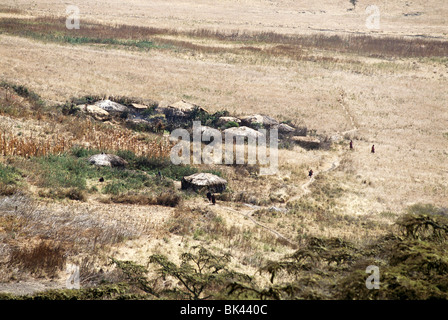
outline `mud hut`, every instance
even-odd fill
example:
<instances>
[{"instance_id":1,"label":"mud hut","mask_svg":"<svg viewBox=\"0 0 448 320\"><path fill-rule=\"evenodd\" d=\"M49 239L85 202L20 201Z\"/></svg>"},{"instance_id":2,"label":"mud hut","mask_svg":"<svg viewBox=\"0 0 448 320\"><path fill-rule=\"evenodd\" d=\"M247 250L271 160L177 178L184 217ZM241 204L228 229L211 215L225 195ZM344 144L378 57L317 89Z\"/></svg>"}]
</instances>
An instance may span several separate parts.
<instances>
[{"instance_id":1,"label":"mud hut","mask_svg":"<svg viewBox=\"0 0 448 320\"><path fill-rule=\"evenodd\" d=\"M191 189L197 192L204 191L209 191L213 193L220 193L224 191L227 184L226 180L210 173L198 173L188 176L182 178L181 183L181 188L184 190Z\"/></svg>"},{"instance_id":2,"label":"mud hut","mask_svg":"<svg viewBox=\"0 0 448 320\"><path fill-rule=\"evenodd\" d=\"M265 115L262 115L257 114L253 115L247 116L241 118L242 125L250 127L256 127L261 125L262 126L267 129L272 128L273 128L279 125L279 122L275 119L269 116Z\"/></svg>"}]
</instances>

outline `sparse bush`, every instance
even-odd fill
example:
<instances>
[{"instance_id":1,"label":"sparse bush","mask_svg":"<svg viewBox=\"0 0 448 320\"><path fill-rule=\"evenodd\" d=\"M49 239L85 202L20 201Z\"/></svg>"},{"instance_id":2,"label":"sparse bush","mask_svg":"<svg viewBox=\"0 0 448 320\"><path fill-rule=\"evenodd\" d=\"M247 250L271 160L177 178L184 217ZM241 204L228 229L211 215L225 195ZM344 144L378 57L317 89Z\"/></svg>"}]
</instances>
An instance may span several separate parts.
<instances>
[{"instance_id":1,"label":"sparse bush","mask_svg":"<svg viewBox=\"0 0 448 320\"><path fill-rule=\"evenodd\" d=\"M9 265L14 266L18 266L38 276L46 275L53 276L65 266L66 257L64 248L60 245L51 241L45 241L41 240L37 245L30 245L30 247L17 247L12 250L9 259Z\"/></svg>"},{"instance_id":2,"label":"sparse bush","mask_svg":"<svg viewBox=\"0 0 448 320\"><path fill-rule=\"evenodd\" d=\"M239 124L237 122L233 121L231 121L227 122L224 126L225 130L226 129L234 127L239 127Z\"/></svg>"},{"instance_id":3,"label":"sparse bush","mask_svg":"<svg viewBox=\"0 0 448 320\"><path fill-rule=\"evenodd\" d=\"M81 190L74 188L70 188L70 189L66 191L65 196L70 199L73 200L82 201L86 201L87 199L86 193L82 190Z\"/></svg>"},{"instance_id":4,"label":"sparse bush","mask_svg":"<svg viewBox=\"0 0 448 320\"><path fill-rule=\"evenodd\" d=\"M87 95L85 96L77 98L75 97L70 98L69 103L73 105L81 105L86 104L90 105L93 104L98 101L105 99L105 96L93 95Z\"/></svg>"},{"instance_id":5,"label":"sparse bush","mask_svg":"<svg viewBox=\"0 0 448 320\"><path fill-rule=\"evenodd\" d=\"M87 199L86 193L82 190L76 189L78 188L62 189L57 189L51 188L48 190L40 190L37 194L41 197L55 199L63 199L67 198L73 200L82 201L86 201Z\"/></svg>"},{"instance_id":6,"label":"sparse bush","mask_svg":"<svg viewBox=\"0 0 448 320\"><path fill-rule=\"evenodd\" d=\"M44 102L38 94L33 91L22 85L18 85L9 83L4 81L0 82L0 87L6 88L7 89L11 89L18 95L29 100L32 103L36 110L41 110L39 109L45 106Z\"/></svg>"},{"instance_id":7,"label":"sparse bush","mask_svg":"<svg viewBox=\"0 0 448 320\"><path fill-rule=\"evenodd\" d=\"M178 206L180 203L182 198L180 194L176 193L167 192L167 193L158 194L155 201L157 205L167 206L174 207Z\"/></svg>"},{"instance_id":8,"label":"sparse bush","mask_svg":"<svg viewBox=\"0 0 448 320\"><path fill-rule=\"evenodd\" d=\"M408 214L399 218L396 223L403 231L405 236L413 239L440 242L444 242L448 241L448 216L446 215L434 214L439 211L435 207L431 206L422 210L426 212L430 211L429 215L421 213L415 214ZM410 211L415 211L416 207L412 207ZM422 207L419 207L417 211L421 211Z\"/></svg>"},{"instance_id":9,"label":"sparse bush","mask_svg":"<svg viewBox=\"0 0 448 320\"><path fill-rule=\"evenodd\" d=\"M74 146L70 151L72 155L78 158L86 158L92 156L92 155L100 153L100 150L88 149L82 147L76 146Z\"/></svg>"},{"instance_id":10,"label":"sparse bush","mask_svg":"<svg viewBox=\"0 0 448 320\"><path fill-rule=\"evenodd\" d=\"M242 191L235 193L232 199L232 201L236 202L249 203L256 205L258 204L258 199L256 195L254 193L245 191Z\"/></svg>"},{"instance_id":11,"label":"sparse bush","mask_svg":"<svg viewBox=\"0 0 448 320\"><path fill-rule=\"evenodd\" d=\"M130 204L143 205L150 205L152 200L151 197L146 194L141 194L129 193L127 194L120 194L113 196L110 197L110 201L114 203Z\"/></svg>"},{"instance_id":12,"label":"sparse bush","mask_svg":"<svg viewBox=\"0 0 448 320\"><path fill-rule=\"evenodd\" d=\"M110 197L110 201L117 203L133 204L142 205L157 205L173 207L177 207L181 202L182 198L180 194L173 192L163 192L155 195L130 193L126 194L120 194Z\"/></svg>"},{"instance_id":13,"label":"sparse bush","mask_svg":"<svg viewBox=\"0 0 448 320\"><path fill-rule=\"evenodd\" d=\"M63 115L75 115L80 111L79 107L75 103L69 102L66 103L57 107L58 108L60 109Z\"/></svg>"}]
</instances>

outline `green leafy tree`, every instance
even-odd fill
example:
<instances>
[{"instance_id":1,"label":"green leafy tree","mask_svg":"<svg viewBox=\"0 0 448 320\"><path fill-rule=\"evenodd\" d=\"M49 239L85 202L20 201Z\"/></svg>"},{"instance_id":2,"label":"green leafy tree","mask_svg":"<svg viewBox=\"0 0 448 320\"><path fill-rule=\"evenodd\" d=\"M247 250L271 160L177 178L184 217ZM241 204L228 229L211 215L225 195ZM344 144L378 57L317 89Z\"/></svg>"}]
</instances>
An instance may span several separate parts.
<instances>
[{"instance_id":1,"label":"green leafy tree","mask_svg":"<svg viewBox=\"0 0 448 320\"><path fill-rule=\"evenodd\" d=\"M111 258L113 264L115 264L123 273L126 277L130 285L136 286L137 288L158 298L161 296L153 289L153 284L148 280L147 276L148 270L143 266L134 263L130 261L122 261Z\"/></svg>"},{"instance_id":2,"label":"green leafy tree","mask_svg":"<svg viewBox=\"0 0 448 320\"><path fill-rule=\"evenodd\" d=\"M236 272L228 268L228 264L231 260L231 254L216 255L201 246L195 246L191 252L183 253L180 257L181 263L178 265L169 260L166 256L158 254L150 256L149 263L158 266L157 272L157 277L151 280L147 278L148 270L144 267L128 261L120 261L112 259L118 268L122 270L131 284L148 293L158 298L160 298L171 293L184 298L197 300L206 299L222 294L222 290L230 283L234 282L247 283L251 281L251 276ZM172 290L158 292L154 289L156 280L162 279L173 278L179 282L180 286Z\"/></svg>"},{"instance_id":3,"label":"green leafy tree","mask_svg":"<svg viewBox=\"0 0 448 320\"><path fill-rule=\"evenodd\" d=\"M170 261L164 255L152 255L149 262L160 266L158 272L163 278L172 277L178 280L182 286L181 293L191 299L206 299L211 298L214 294L212 289L221 287L232 281L251 281L250 277L244 274L233 271L228 269L227 265L231 260L231 254L216 255L201 246L196 246L192 249L197 252L182 253L181 258L181 264L179 266Z\"/></svg>"}]
</instances>

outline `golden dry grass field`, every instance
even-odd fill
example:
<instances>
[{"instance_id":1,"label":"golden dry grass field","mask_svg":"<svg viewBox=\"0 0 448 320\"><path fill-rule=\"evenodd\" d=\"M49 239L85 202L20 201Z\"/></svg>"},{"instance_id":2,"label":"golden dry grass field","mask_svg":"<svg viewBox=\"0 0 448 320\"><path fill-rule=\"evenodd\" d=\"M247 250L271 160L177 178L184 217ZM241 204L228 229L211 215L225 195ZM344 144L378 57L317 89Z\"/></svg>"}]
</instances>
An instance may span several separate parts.
<instances>
[{"instance_id":1,"label":"golden dry grass field","mask_svg":"<svg viewBox=\"0 0 448 320\"><path fill-rule=\"evenodd\" d=\"M267 285L270 279L256 272L265 261L277 259L301 247L309 237L339 238L361 245L369 244L390 231L395 220L414 204L432 204L443 209L448 206L448 3L442 0L416 1L378 0L372 3L360 0L355 7L347 0L299 1L232 0L174 1L101 1L83 0L75 1L80 10L80 30L65 29L66 2L57 0L36 1L22 0L4 0L0 5L0 80L24 86L39 94L48 105L62 104L71 98L89 95L123 96L150 99L164 105L183 99L201 106L212 112L227 110L233 115L267 114L281 121L288 121L336 139L329 150L306 150L298 146L279 150L279 175L255 178L247 172L227 167L223 168L233 193L246 193L245 201L235 202L219 201L217 207L211 207L201 198L189 198L178 208L107 203L100 195L89 195L86 203L68 200L38 204L56 216L66 208L81 212L96 212L90 220L107 224L131 222L129 240L107 242L92 263L103 270L108 256L146 264L149 255L162 252L175 260L186 249L200 243L219 252L230 250L235 259L231 264L236 270L256 276L257 285ZM82 140L64 119L55 124L53 119L24 119L2 115L0 122L2 132L46 139L60 135L77 142ZM24 275L10 267L2 278L4 291L23 292L13 285L14 280L34 281L32 275ZM313 207L298 216L285 213L272 214L262 211L271 205L300 209L307 205ZM380 29L368 29L366 7L373 4L380 9ZM169 230L190 218L203 227L175 234ZM87 242L72 259L79 262L89 251L92 244ZM308 185L307 171L311 168L317 173L316 180ZM42 187L31 181L27 191L38 194ZM23 237L30 242L43 235L24 232ZM55 281L63 288L65 275L61 271ZM4 222L0 232L14 229ZM285 194L284 200L276 201L274 194ZM2 163L19 163L4 156ZM351 138L354 143L354 151L347 149ZM150 45L141 48L130 40ZM110 230L102 224L95 230ZM73 221L75 233L81 227ZM369 151L373 144L376 148L374 155ZM248 207L248 201L261 207ZM89 41L79 43L80 36Z\"/></svg>"}]
</instances>

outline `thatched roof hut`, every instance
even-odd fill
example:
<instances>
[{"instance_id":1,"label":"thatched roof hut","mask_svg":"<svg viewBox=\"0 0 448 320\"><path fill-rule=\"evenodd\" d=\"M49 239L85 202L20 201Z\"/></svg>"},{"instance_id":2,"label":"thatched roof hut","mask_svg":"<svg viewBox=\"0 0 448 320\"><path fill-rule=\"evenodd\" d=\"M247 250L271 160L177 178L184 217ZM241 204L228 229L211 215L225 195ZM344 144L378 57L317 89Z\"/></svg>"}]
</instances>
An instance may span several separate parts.
<instances>
[{"instance_id":1,"label":"thatched roof hut","mask_svg":"<svg viewBox=\"0 0 448 320\"><path fill-rule=\"evenodd\" d=\"M187 189L192 189L197 192L202 191L210 191L214 193L220 193L224 191L227 184L226 180L210 173L195 173L195 174L188 176L182 178L181 185L182 189L186 190Z\"/></svg>"},{"instance_id":2,"label":"thatched roof hut","mask_svg":"<svg viewBox=\"0 0 448 320\"><path fill-rule=\"evenodd\" d=\"M284 134L292 133L295 132L295 128L288 125L284 123L280 123L277 128L279 133Z\"/></svg>"},{"instance_id":3,"label":"thatched roof hut","mask_svg":"<svg viewBox=\"0 0 448 320\"><path fill-rule=\"evenodd\" d=\"M232 139L235 137L253 138L256 139L263 137L265 135L260 132L251 128L244 126L240 126L242 127L235 127L229 128L223 131L224 133L224 139L227 135L228 138Z\"/></svg>"},{"instance_id":4,"label":"thatched roof hut","mask_svg":"<svg viewBox=\"0 0 448 320\"><path fill-rule=\"evenodd\" d=\"M243 125L251 127L255 125L256 124L263 125L264 128L272 128L279 125L279 122L275 119L271 117L266 115L254 114L255 115L246 116L241 118L241 121Z\"/></svg>"},{"instance_id":5,"label":"thatched roof hut","mask_svg":"<svg viewBox=\"0 0 448 320\"><path fill-rule=\"evenodd\" d=\"M240 122L242 121L238 118L230 116L222 116L224 117L219 117L218 122L217 120L217 125L224 125L230 122L234 122L238 124L242 123Z\"/></svg>"}]
</instances>

